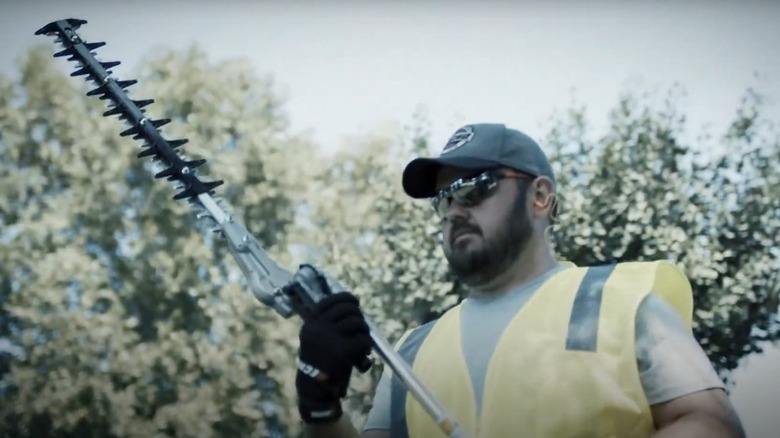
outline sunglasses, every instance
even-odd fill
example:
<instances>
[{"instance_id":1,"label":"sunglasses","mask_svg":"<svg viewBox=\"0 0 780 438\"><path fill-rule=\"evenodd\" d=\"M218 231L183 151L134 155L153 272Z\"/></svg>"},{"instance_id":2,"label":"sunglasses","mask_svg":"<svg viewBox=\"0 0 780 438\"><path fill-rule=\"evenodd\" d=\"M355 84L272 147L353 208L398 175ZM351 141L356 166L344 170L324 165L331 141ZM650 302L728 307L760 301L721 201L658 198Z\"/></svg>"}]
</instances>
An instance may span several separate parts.
<instances>
[{"instance_id":1,"label":"sunglasses","mask_svg":"<svg viewBox=\"0 0 780 438\"><path fill-rule=\"evenodd\" d=\"M465 207L471 207L477 205L494 194L499 180L506 178L526 178L533 179L534 176L509 170L502 171L489 171L483 172L475 176L461 178L455 181L445 188L437 192L430 200L431 204L440 218L444 218L453 202L455 202Z\"/></svg>"}]
</instances>

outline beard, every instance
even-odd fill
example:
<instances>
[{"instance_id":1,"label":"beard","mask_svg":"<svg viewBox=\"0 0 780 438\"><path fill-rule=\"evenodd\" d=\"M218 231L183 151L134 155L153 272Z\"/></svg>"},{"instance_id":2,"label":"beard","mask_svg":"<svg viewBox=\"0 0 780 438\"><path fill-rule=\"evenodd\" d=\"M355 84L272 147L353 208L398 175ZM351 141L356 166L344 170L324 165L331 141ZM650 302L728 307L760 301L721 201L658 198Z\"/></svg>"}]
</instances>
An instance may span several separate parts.
<instances>
[{"instance_id":1,"label":"beard","mask_svg":"<svg viewBox=\"0 0 780 438\"><path fill-rule=\"evenodd\" d=\"M454 274L468 286L475 287L488 282L510 267L529 242L533 232L531 223L525 207L526 196L518 196L495 235L489 236L484 236L481 229L475 225L466 223L453 223L450 236L462 230L467 230L479 236L479 242L469 241L470 238L458 241L450 241L449 249L445 244L444 253Z\"/></svg>"}]
</instances>

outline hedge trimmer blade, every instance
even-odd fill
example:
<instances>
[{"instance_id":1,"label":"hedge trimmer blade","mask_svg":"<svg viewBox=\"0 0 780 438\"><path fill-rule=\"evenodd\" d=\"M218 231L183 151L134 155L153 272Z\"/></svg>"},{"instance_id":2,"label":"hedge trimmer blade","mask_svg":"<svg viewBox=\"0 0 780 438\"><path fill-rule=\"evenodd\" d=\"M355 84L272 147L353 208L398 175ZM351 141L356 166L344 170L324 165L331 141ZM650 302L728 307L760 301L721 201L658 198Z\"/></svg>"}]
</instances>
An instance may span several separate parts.
<instances>
[{"instance_id":1,"label":"hedge trimmer blade","mask_svg":"<svg viewBox=\"0 0 780 438\"><path fill-rule=\"evenodd\" d=\"M104 42L87 43L75 31L88 21L77 19L66 19L52 22L35 32L36 35L57 36L56 42L63 44L64 49L54 54L55 57L69 56L68 60L79 62L79 67L71 76L87 76L97 87L88 92L88 96L96 96L103 100L110 100L111 104L104 116L118 116L131 126L118 135L129 136L136 140L144 140L143 149L137 156L162 163L167 167L155 174L155 178L163 178L176 183L178 192L172 197L176 200L187 200L201 210L198 214L199 219L206 218L216 223L218 232L228 240L228 247L244 274L250 288L258 300L272 307L285 318L293 315L293 310L280 290L292 281L294 275L277 265L246 228L223 210L212 196L216 187L222 185L223 181L203 181L198 178L196 169L206 163L206 159L190 160L184 159L179 153L181 146L187 143L187 139L166 140L158 129L169 123L170 119L153 120L146 117L144 107L154 103L153 99L131 100L125 90L135 84L136 80L115 80L108 69L121 64L117 61L99 63L92 50L105 46Z\"/></svg>"},{"instance_id":2,"label":"hedge trimmer blade","mask_svg":"<svg viewBox=\"0 0 780 438\"><path fill-rule=\"evenodd\" d=\"M196 169L206 163L206 159L186 160L176 150L186 143L188 139L166 140L158 129L169 123L170 119L153 120L146 117L144 108L155 101L151 99L141 100L131 100L125 90L138 82L134 80L126 80L122 81L112 78L110 69L120 64L120 61L101 62L97 61L92 51L105 45L105 42L87 43L79 37L76 30L88 21L77 19L67 19L53 22L36 31L36 35L57 36L56 42L61 43L64 49L53 55L57 57L69 56L68 61L77 61L81 66L69 76L86 76L86 80L93 82L97 87L87 93L88 96L98 96L102 100L110 100L112 105L102 115L109 116L118 115L120 119L125 121L131 126L119 135L130 136L135 140L144 140L143 150L138 154L138 158L148 158L163 163L166 167L154 176L178 183L179 192L173 198L177 200L187 199L190 203L196 201L200 194L214 195L214 188L223 185L223 181L203 181L198 178Z\"/></svg>"}]
</instances>

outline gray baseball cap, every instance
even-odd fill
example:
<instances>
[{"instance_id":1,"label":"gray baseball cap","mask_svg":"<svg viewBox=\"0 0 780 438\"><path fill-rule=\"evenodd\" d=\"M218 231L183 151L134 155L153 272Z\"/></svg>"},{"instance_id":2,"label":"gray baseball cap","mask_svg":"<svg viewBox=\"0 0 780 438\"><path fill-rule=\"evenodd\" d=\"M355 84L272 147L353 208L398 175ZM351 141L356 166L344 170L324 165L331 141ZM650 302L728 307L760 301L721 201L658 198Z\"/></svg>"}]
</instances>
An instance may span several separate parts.
<instances>
[{"instance_id":1,"label":"gray baseball cap","mask_svg":"<svg viewBox=\"0 0 780 438\"><path fill-rule=\"evenodd\" d=\"M532 138L517 130L507 128L504 124L492 124L484 123L463 126L451 136L437 158L418 158L411 161L404 170L402 180L403 189L411 198L428 198L434 196L437 175L440 169L445 166L477 170L487 170L505 167L536 176L545 176L555 182L553 171L546 156L540 147Z\"/></svg>"}]
</instances>

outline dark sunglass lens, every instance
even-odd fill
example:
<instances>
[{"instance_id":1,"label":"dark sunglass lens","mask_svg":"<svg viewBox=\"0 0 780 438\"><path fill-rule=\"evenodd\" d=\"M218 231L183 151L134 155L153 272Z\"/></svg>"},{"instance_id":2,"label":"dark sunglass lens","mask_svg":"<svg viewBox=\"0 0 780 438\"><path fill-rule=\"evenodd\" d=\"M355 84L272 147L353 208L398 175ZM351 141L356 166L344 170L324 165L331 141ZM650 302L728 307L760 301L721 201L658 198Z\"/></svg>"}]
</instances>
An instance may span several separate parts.
<instances>
[{"instance_id":1,"label":"dark sunglass lens","mask_svg":"<svg viewBox=\"0 0 780 438\"><path fill-rule=\"evenodd\" d=\"M476 186L471 185L462 187L458 190L453 193L453 198L460 204L466 206L471 206L476 204L479 200L478 191Z\"/></svg>"},{"instance_id":2,"label":"dark sunglass lens","mask_svg":"<svg viewBox=\"0 0 780 438\"><path fill-rule=\"evenodd\" d=\"M479 181L462 189L455 193L456 201L465 206L473 206L479 204L491 194L494 185L489 181Z\"/></svg>"},{"instance_id":3,"label":"dark sunglass lens","mask_svg":"<svg viewBox=\"0 0 780 438\"><path fill-rule=\"evenodd\" d=\"M462 179L453 184L448 188L440 192L431 201L434 209L440 217L444 217L448 212L450 205L453 201L463 206L474 206L479 204L486 198L490 196L495 185L495 181L491 178L483 178L481 174L468 179Z\"/></svg>"}]
</instances>

